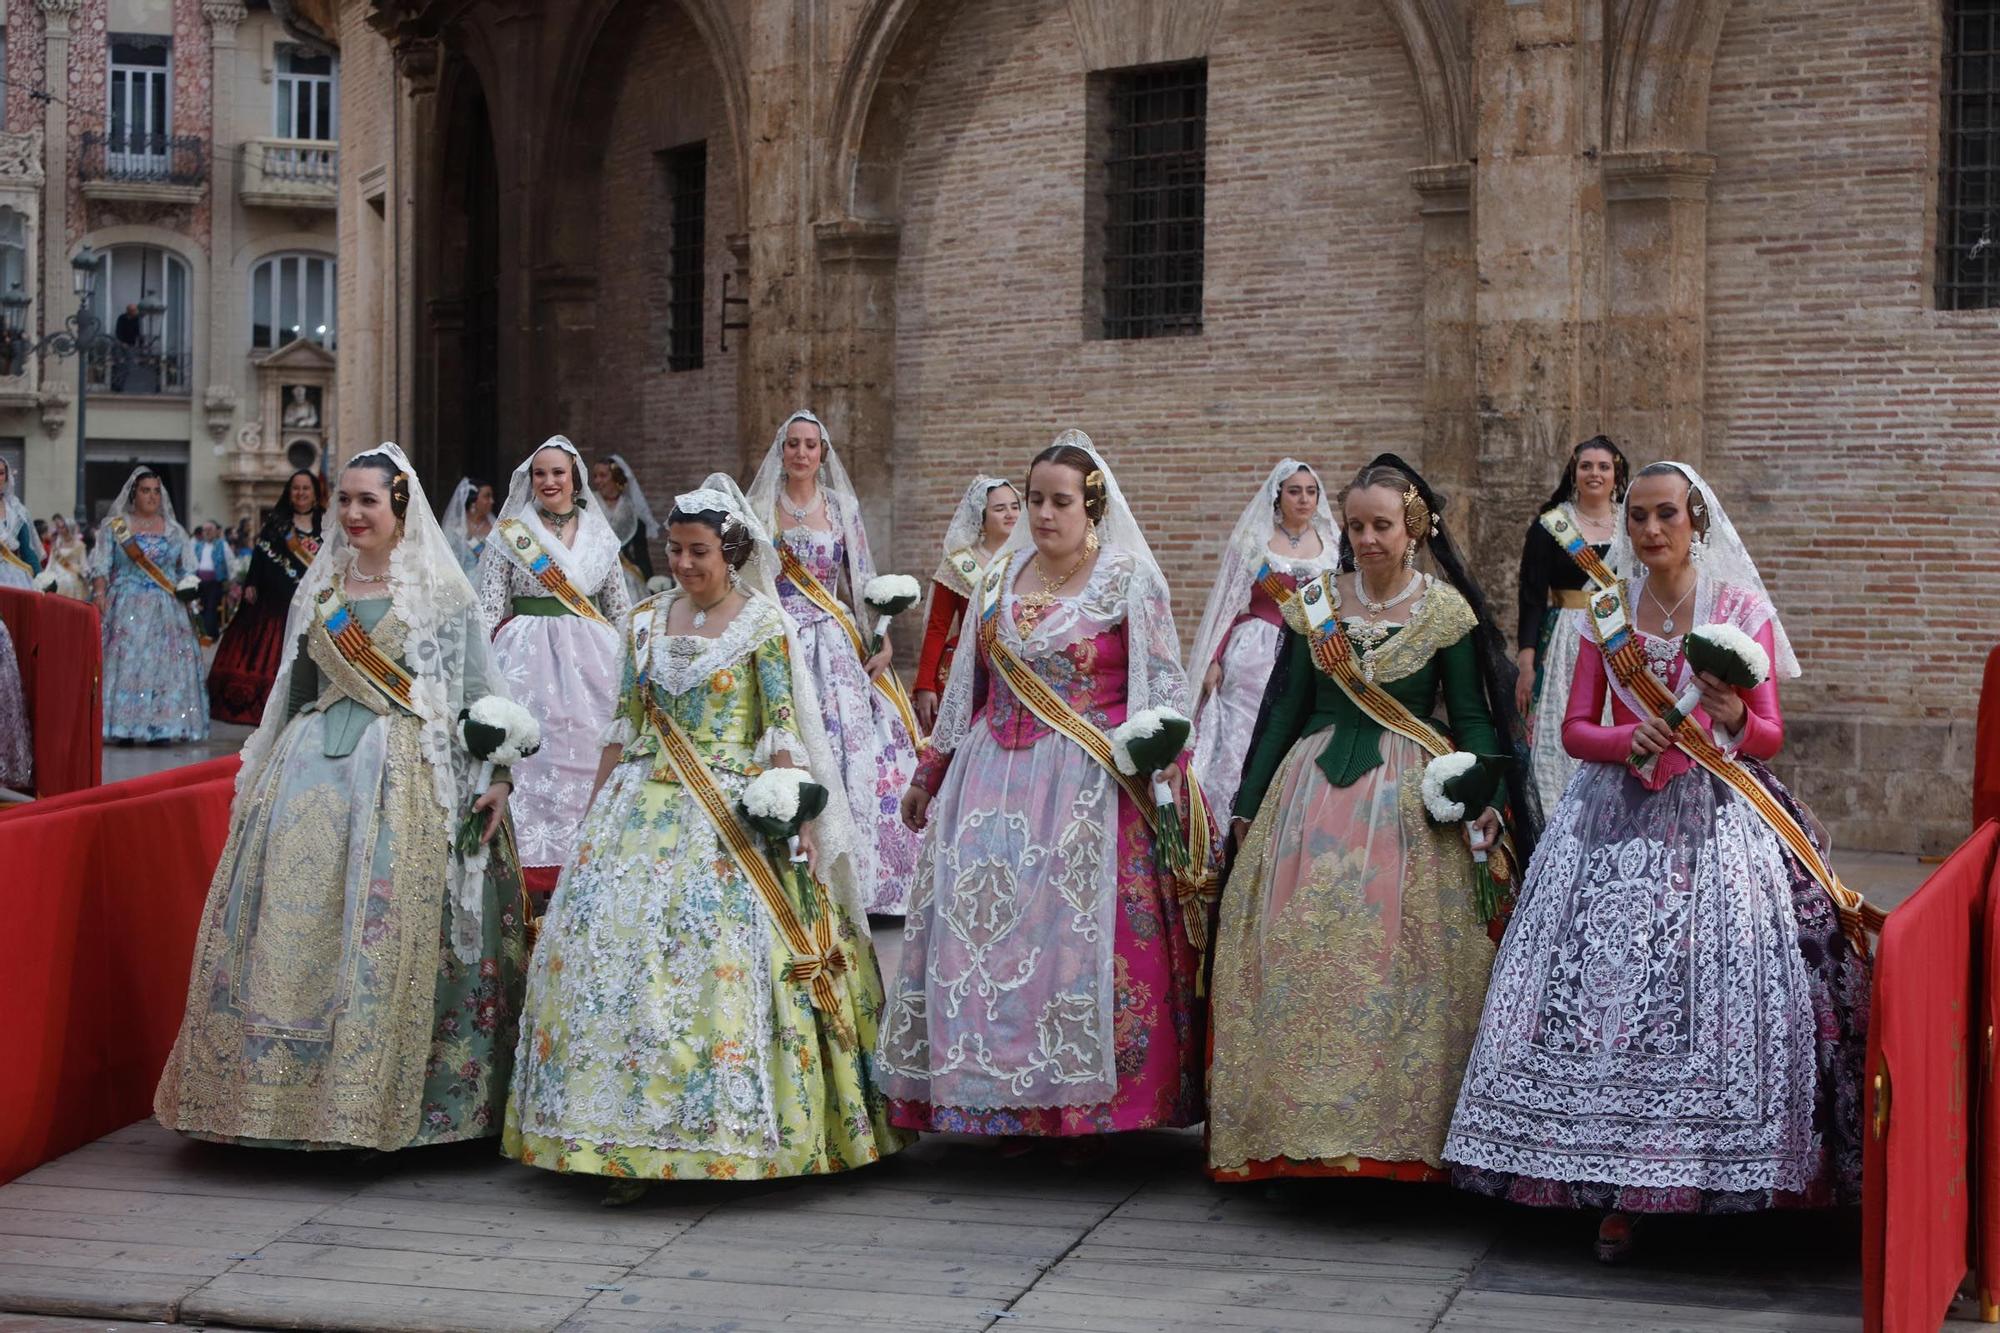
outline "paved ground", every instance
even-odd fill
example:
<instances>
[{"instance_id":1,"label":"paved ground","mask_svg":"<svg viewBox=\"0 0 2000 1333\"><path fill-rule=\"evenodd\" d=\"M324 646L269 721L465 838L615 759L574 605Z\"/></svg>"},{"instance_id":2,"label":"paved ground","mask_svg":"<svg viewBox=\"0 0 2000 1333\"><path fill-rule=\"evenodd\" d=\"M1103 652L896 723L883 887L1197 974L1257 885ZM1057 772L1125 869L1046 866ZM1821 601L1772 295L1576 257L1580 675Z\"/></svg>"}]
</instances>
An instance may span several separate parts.
<instances>
[{"instance_id":1,"label":"paved ground","mask_svg":"<svg viewBox=\"0 0 2000 1333\"><path fill-rule=\"evenodd\" d=\"M354 1156L261 1153L188 1143L141 1123L0 1187L0 1311L0 1331L137 1328L151 1321L257 1329L544 1330L584 1333L699 1329L751 1333L823 1329L1134 1333L1155 1329L1320 1330L1330 1333L1558 1333L1581 1329L1842 1332L1858 1327L1857 1223L1853 1214L1668 1221L1652 1225L1630 1265L1606 1269L1589 1257L1592 1218L1501 1207L1442 1188L1355 1181L1221 1188L1201 1176L1199 1139L1186 1133L1128 1136L1093 1163L1067 1163L1052 1152L1004 1162L987 1145L944 1136L852 1176L775 1185L675 1184L622 1211L599 1207L600 1184L512 1166L476 1144L357 1161Z\"/></svg>"}]
</instances>

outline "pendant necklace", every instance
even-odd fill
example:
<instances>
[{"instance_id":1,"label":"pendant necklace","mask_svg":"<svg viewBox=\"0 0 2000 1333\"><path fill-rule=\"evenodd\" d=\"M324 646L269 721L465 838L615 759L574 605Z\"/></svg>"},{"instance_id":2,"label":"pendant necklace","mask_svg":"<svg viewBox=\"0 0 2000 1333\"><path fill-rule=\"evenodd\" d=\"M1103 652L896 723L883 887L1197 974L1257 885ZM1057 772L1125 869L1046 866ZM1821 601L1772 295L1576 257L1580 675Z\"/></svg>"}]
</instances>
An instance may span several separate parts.
<instances>
[{"instance_id":1,"label":"pendant necklace","mask_svg":"<svg viewBox=\"0 0 2000 1333\"><path fill-rule=\"evenodd\" d=\"M1663 613L1661 624L1662 632L1670 636L1674 633L1676 624L1675 617L1682 607L1693 594L1698 583L1698 579L1675 604L1671 610L1667 608L1657 594L1653 591L1649 580L1645 586L1646 595L1651 596L1655 604Z\"/></svg>"},{"instance_id":2,"label":"pendant necklace","mask_svg":"<svg viewBox=\"0 0 2000 1333\"><path fill-rule=\"evenodd\" d=\"M706 606L697 606L692 617L691 623L693 628L698 629L703 628L706 624L708 613L725 602L730 594L727 590L720 598Z\"/></svg>"},{"instance_id":3,"label":"pendant necklace","mask_svg":"<svg viewBox=\"0 0 2000 1333\"><path fill-rule=\"evenodd\" d=\"M562 514L555 514L537 504L537 511L542 521L560 538L565 528L576 519L578 511L574 508Z\"/></svg>"},{"instance_id":4,"label":"pendant necklace","mask_svg":"<svg viewBox=\"0 0 2000 1333\"><path fill-rule=\"evenodd\" d=\"M1302 531L1296 535L1280 520L1276 525L1288 542L1291 550L1297 551L1306 533Z\"/></svg>"},{"instance_id":5,"label":"pendant necklace","mask_svg":"<svg viewBox=\"0 0 2000 1333\"><path fill-rule=\"evenodd\" d=\"M1356 574L1356 589L1358 597L1370 612L1379 615L1408 599L1422 583L1423 576L1413 571L1403 589L1395 595L1383 601L1375 601L1368 596L1365 584L1359 573Z\"/></svg>"},{"instance_id":6,"label":"pendant necklace","mask_svg":"<svg viewBox=\"0 0 2000 1333\"><path fill-rule=\"evenodd\" d=\"M795 506L791 501L789 492L781 490L780 494L783 505L798 523L805 524L814 510L818 507L821 497L816 484L812 499L803 507Z\"/></svg>"}]
</instances>

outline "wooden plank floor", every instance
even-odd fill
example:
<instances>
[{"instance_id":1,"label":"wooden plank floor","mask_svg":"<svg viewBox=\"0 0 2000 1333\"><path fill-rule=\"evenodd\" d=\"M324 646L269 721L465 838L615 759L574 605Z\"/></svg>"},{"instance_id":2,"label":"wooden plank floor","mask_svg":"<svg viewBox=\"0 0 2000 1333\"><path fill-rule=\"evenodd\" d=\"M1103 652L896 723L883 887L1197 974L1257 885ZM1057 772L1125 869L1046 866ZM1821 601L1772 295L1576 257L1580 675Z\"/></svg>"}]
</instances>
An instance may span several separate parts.
<instances>
[{"instance_id":1,"label":"wooden plank floor","mask_svg":"<svg viewBox=\"0 0 2000 1333\"><path fill-rule=\"evenodd\" d=\"M599 1207L600 1183L521 1168L496 1158L489 1144L426 1150L357 1162L353 1156L264 1153L187 1143L148 1123L131 1126L0 1189L0 1333L122 1333L160 1323L223 1328L601 1333L671 1330L789 1333L820 1329L1120 1333L1183 1329L1403 1333L1561 1333L1603 1328L1645 1333L1827 1333L1858 1328L1858 1223L1852 1215L1672 1220L1651 1224L1631 1265L1606 1269L1589 1258L1590 1218L1502 1207L1445 1189L1359 1181L1220 1188L1201 1177L1199 1138L1188 1134L1133 1135L1082 1165L1044 1153L1003 1161L987 1145L941 1136L872 1169L835 1179L774 1184L676 1183L623 1210Z\"/></svg>"}]
</instances>

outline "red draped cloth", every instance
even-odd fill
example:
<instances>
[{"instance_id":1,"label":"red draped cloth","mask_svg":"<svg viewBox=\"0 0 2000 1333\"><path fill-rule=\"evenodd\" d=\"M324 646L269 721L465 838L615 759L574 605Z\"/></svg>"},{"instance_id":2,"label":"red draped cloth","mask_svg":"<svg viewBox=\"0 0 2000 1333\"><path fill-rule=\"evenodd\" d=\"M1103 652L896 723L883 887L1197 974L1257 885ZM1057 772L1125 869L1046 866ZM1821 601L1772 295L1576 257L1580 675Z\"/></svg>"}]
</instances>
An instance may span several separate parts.
<instances>
[{"instance_id":1,"label":"red draped cloth","mask_svg":"<svg viewBox=\"0 0 2000 1333\"><path fill-rule=\"evenodd\" d=\"M1866 1073L1863 1227L1864 1330L1868 1333L1934 1333L1943 1320L1973 1255L1971 1194L1983 1144L2000 1145L1980 1132L1986 1107L1975 1106L1973 1078L1984 1075L1982 1006L1995 938L1988 935L2000 825L1988 825L1950 857L1888 918L1875 956Z\"/></svg>"},{"instance_id":2,"label":"red draped cloth","mask_svg":"<svg viewBox=\"0 0 2000 1333\"><path fill-rule=\"evenodd\" d=\"M2000 818L2000 647L1996 647L1988 657L1978 711L1975 750L1973 790L1973 827L1977 829L1988 820Z\"/></svg>"},{"instance_id":3,"label":"red draped cloth","mask_svg":"<svg viewBox=\"0 0 2000 1333\"><path fill-rule=\"evenodd\" d=\"M94 606L70 598L0 587L0 614L14 643L33 734L35 794L49 796L95 786L102 780L102 653L99 615Z\"/></svg>"},{"instance_id":4,"label":"red draped cloth","mask_svg":"<svg viewBox=\"0 0 2000 1333\"><path fill-rule=\"evenodd\" d=\"M227 834L236 760L229 758L31 806L0 821L0 918L7 922L10 958L0 972L0 1012L8 1016L7 1058L0 1061L0 1183L149 1114L153 1090L180 1023L201 909Z\"/></svg>"}]
</instances>

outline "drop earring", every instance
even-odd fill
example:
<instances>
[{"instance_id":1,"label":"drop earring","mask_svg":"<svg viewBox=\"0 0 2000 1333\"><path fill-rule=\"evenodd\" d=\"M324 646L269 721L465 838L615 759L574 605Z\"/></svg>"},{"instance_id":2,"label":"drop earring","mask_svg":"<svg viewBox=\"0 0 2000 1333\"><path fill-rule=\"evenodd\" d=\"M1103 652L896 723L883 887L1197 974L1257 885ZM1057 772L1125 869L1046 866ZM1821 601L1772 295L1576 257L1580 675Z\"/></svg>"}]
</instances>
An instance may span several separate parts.
<instances>
[{"instance_id":1,"label":"drop earring","mask_svg":"<svg viewBox=\"0 0 2000 1333\"><path fill-rule=\"evenodd\" d=\"M1413 540L1406 547L1402 560L1402 564L1405 569L1414 569L1417 553L1417 545Z\"/></svg>"}]
</instances>

